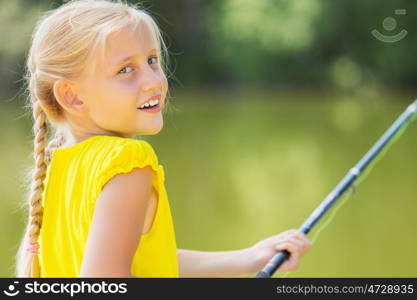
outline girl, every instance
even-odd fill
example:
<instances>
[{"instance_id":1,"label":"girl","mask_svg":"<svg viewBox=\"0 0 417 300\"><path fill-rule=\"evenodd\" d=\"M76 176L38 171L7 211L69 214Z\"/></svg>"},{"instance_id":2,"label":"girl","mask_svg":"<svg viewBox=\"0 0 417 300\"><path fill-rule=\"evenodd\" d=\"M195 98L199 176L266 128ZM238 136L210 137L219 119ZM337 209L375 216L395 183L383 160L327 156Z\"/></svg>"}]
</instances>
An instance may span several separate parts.
<instances>
[{"instance_id":1,"label":"girl","mask_svg":"<svg viewBox=\"0 0 417 300\"><path fill-rule=\"evenodd\" d=\"M168 87L163 60L167 51L156 23L146 12L132 5L101 0L70 1L46 13L36 26L27 60L27 78L29 94L29 107L33 110L34 124L34 151L35 165L29 197L29 221L17 254L16 271L17 277L219 277L242 276L258 272L277 251L287 249L291 255L278 271L296 270L300 256L310 248L310 242L304 234L294 229L263 240L248 248L234 251L208 252L177 249L169 203L164 184L164 172L151 145L147 141L134 139L135 135L156 135L163 127L162 111L166 109L166 98ZM47 130L50 125L53 130L53 138L47 142Z\"/></svg>"}]
</instances>

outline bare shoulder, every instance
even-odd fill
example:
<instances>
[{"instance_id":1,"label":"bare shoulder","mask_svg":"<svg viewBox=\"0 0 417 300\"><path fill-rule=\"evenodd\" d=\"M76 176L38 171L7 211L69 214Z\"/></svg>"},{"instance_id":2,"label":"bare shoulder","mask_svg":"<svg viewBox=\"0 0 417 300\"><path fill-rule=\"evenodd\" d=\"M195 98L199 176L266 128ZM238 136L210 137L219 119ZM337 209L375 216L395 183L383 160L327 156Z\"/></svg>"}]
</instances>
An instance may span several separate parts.
<instances>
[{"instance_id":1,"label":"bare shoulder","mask_svg":"<svg viewBox=\"0 0 417 300\"><path fill-rule=\"evenodd\" d=\"M152 189L152 179L154 175L153 169L149 166L142 168L135 168L131 172L118 174L111 178L104 186L96 202L94 213L90 228L81 270L80 277L107 277L128 277L130 273L130 266L136 249L140 241L147 209Z\"/></svg>"}]
</instances>

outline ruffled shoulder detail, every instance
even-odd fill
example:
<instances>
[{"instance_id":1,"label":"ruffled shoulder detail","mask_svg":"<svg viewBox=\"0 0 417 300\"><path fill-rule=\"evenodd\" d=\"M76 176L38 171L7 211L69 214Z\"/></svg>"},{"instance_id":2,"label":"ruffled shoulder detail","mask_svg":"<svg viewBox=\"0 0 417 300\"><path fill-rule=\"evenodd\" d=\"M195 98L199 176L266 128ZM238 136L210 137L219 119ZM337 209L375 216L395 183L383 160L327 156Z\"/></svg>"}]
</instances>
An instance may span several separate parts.
<instances>
[{"instance_id":1,"label":"ruffled shoulder detail","mask_svg":"<svg viewBox=\"0 0 417 300\"><path fill-rule=\"evenodd\" d=\"M148 141L122 138L113 138L107 146L111 147L106 158L103 160L102 169L98 177L98 183L97 196L101 191L106 182L116 175L122 173L128 173L135 168L142 168L147 166L151 166L157 176L154 176L152 183L159 192L159 184L162 184L165 178L164 171L162 165L159 165L158 159L152 146L147 142Z\"/></svg>"}]
</instances>

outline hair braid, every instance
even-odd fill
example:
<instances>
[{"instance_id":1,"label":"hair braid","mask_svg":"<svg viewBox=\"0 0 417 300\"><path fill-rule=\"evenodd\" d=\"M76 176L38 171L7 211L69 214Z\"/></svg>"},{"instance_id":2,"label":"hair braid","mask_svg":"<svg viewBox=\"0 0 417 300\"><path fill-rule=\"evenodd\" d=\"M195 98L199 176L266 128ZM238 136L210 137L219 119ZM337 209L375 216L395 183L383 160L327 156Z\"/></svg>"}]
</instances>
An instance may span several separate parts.
<instances>
[{"instance_id":1,"label":"hair braid","mask_svg":"<svg viewBox=\"0 0 417 300\"><path fill-rule=\"evenodd\" d=\"M35 101L33 105L33 116L35 121L33 129L35 135L34 142L34 147L35 169L32 179L30 202L30 216L29 214L30 221L29 238L32 261L31 260L30 275L32 277L40 277L40 265L38 255L39 245L38 241L42 224L43 208L41 202L41 198L43 190L43 181L46 176L47 165L45 161L45 149L47 134L46 116L39 102Z\"/></svg>"},{"instance_id":2,"label":"hair braid","mask_svg":"<svg viewBox=\"0 0 417 300\"><path fill-rule=\"evenodd\" d=\"M45 160L48 165L52 159L52 150L54 150L58 148L64 144L65 142L65 134L61 130L57 130L54 137L48 144L45 150Z\"/></svg>"}]
</instances>

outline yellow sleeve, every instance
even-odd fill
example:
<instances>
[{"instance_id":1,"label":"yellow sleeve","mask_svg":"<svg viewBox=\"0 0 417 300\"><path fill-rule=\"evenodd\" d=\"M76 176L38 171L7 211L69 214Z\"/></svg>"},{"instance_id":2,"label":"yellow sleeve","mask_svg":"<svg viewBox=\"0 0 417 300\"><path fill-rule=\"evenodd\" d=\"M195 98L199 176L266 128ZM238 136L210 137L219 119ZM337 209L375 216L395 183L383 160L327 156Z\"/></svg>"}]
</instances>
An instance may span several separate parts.
<instances>
[{"instance_id":1,"label":"yellow sleeve","mask_svg":"<svg viewBox=\"0 0 417 300\"><path fill-rule=\"evenodd\" d=\"M132 140L126 141L114 148L105 159L102 166L102 169L98 177L97 196L92 200L96 200L104 185L108 181L114 176L121 173L128 173L135 168L142 168L147 166L151 166L155 173L152 183L157 187L158 181L164 181L164 176L162 168L158 163L157 157L152 147L148 142L141 140Z\"/></svg>"}]
</instances>

